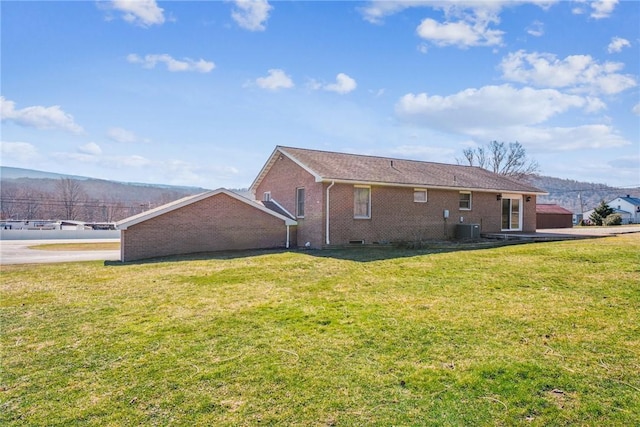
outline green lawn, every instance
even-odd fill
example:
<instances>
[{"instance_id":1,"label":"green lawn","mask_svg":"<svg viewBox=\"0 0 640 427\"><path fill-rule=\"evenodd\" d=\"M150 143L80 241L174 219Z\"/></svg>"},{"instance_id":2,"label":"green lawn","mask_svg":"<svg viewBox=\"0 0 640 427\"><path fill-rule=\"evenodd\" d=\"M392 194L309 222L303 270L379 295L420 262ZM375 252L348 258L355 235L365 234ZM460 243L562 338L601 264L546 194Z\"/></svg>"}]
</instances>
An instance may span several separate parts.
<instances>
[{"instance_id":1,"label":"green lawn","mask_svg":"<svg viewBox=\"0 0 640 427\"><path fill-rule=\"evenodd\" d=\"M546 426L552 425L625 426L640 425L640 236L636 234L602 239L520 245L438 253L394 249L255 253L121 265L98 262L3 266L1 278L1 330L0 425L203 425L207 426L272 425L323 426L507 425Z\"/></svg>"}]
</instances>

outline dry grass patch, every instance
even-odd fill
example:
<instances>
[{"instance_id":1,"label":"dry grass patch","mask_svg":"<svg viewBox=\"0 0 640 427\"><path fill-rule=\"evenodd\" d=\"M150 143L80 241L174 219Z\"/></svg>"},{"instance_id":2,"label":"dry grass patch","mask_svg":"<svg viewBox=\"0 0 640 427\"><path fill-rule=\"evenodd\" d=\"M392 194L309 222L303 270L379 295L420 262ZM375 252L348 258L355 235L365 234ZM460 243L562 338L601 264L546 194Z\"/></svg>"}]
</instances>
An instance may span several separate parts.
<instances>
[{"instance_id":1,"label":"dry grass patch","mask_svg":"<svg viewBox=\"0 0 640 427\"><path fill-rule=\"evenodd\" d=\"M113 242L101 242L93 243L95 242L61 243L42 244L29 246L29 249L56 251L87 251L110 250L120 250L120 241L115 241Z\"/></svg>"}]
</instances>

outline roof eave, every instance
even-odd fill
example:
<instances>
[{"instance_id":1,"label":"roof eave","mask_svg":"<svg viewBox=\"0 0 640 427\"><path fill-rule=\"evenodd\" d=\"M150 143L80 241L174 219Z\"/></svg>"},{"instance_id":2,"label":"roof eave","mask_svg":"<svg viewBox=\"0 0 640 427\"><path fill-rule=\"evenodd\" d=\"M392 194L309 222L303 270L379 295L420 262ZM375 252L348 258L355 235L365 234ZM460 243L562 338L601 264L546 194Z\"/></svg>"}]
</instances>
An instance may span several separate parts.
<instances>
[{"instance_id":1,"label":"roof eave","mask_svg":"<svg viewBox=\"0 0 640 427\"><path fill-rule=\"evenodd\" d=\"M276 147L267 161L262 168L249 188L249 189L255 196L257 188L268 173L271 168L280 157L278 157L284 155L303 169L312 175L317 182L322 182L322 177L318 173L313 170L307 165L300 161L294 156L286 151L286 148L281 146L276 146Z\"/></svg>"},{"instance_id":2,"label":"roof eave","mask_svg":"<svg viewBox=\"0 0 640 427\"><path fill-rule=\"evenodd\" d=\"M399 183L375 181L354 180L335 178L330 178L324 177L318 182L329 183L360 185L397 187L433 189L459 191L468 191L494 193L512 193L534 195L539 196L548 195L549 193L536 189L524 190L505 188L487 188L455 186L440 186L431 184L419 183Z\"/></svg>"}]
</instances>

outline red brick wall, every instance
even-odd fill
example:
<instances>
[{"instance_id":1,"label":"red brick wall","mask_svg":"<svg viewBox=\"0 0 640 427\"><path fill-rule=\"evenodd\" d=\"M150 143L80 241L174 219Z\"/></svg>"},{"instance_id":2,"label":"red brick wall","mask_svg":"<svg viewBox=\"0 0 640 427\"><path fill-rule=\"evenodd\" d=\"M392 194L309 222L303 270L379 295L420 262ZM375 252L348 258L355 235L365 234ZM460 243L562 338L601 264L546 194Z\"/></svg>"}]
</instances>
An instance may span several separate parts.
<instances>
[{"instance_id":1,"label":"red brick wall","mask_svg":"<svg viewBox=\"0 0 640 427\"><path fill-rule=\"evenodd\" d=\"M324 195L322 183L317 183L312 175L285 156L281 156L273 165L256 190L255 198L262 201L264 192L271 192L271 197L293 215L296 216L296 189L303 186L305 190L305 213L304 218L296 218L298 223L297 230L297 244L303 247L307 241L315 248L319 248L323 246L324 207L323 199Z\"/></svg>"},{"instance_id":2,"label":"red brick wall","mask_svg":"<svg viewBox=\"0 0 640 427\"><path fill-rule=\"evenodd\" d=\"M172 255L214 251L282 247L286 247L286 227L283 221L223 193L221 193L132 226L122 231L121 240L123 261L128 261ZM291 235L295 240L295 227L290 227Z\"/></svg>"},{"instance_id":3,"label":"red brick wall","mask_svg":"<svg viewBox=\"0 0 640 427\"><path fill-rule=\"evenodd\" d=\"M371 219L353 219L353 185L345 184L336 184L330 191L330 244L341 245L357 240L363 240L367 243L409 241L455 238L456 224L462 222L468 224L480 224L480 232L501 232L501 203L496 197L496 193L472 192L472 210L459 210L459 191L428 189L427 203L418 203L413 201L414 188L371 186ZM523 201L523 231L535 232L535 196L529 202ZM449 218L444 220L444 210L449 210Z\"/></svg>"},{"instance_id":4,"label":"red brick wall","mask_svg":"<svg viewBox=\"0 0 640 427\"><path fill-rule=\"evenodd\" d=\"M527 196L524 196L523 201L524 208L523 211L523 232L535 232L537 228L536 203L537 203L535 195L532 195L529 202L525 201Z\"/></svg>"}]
</instances>

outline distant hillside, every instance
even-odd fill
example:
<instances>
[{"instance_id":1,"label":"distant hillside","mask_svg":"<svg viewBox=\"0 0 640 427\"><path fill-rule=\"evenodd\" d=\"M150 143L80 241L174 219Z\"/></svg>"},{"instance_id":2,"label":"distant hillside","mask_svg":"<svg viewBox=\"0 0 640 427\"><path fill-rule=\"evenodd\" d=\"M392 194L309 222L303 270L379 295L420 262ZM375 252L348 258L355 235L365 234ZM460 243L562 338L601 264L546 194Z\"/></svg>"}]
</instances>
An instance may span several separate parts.
<instances>
[{"instance_id":1,"label":"distant hillside","mask_svg":"<svg viewBox=\"0 0 640 427\"><path fill-rule=\"evenodd\" d=\"M102 221L111 222L120 220L137 213L187 196L207 191L202 188L153 184L131 183L103 180L86 177L53 173L35 170L6 167L0 168L0 213L3 219L75 219L87 221ZM74 201L73 218L69 217L68 201L62 200L60 185L64 178L77 183L77 196Z\"/></svg>"},{"instance_id":2,"label":"distant hillside","mask_svg":"<svg viewBox=\"0 0 640 427\"><path fill-rule=\"evenodd\" d=\"M109 180L103 180L89 177L73 175L62 174L42 171L29 169L1 166L0 167L0 176L1 180L15 180L24 178L31 179L47 179L58 180L62 178L66 178L83 181L101 181L111 183L147 187L170 189L190 192L193 191L200 192L207 190L199 187L180 186L161 184L152 184L132 182L128 182Z\"/></svg>"},{"instance_id":3,"label":"distant hillside","mask_svg":"<svg viewBox=\"0 0 640 427\"><path fill-rule=\"evenodd\" d=\"M616 197L629 195L633 197L640 197L640 188L620 188L612 187L602 184L583 182L572 180L556 178L545 176L537 176L529 179L529 182L536 187L548 192L549 196L540 196L537 200L538 203L552 203L557 204L575 213L579 213L595 208L602 200L607 201L615 199Z\"/></svg>"},{"instance_id":4,"label":"distant hillside","mask_svg":"<svg viewBox=\"0 0 640 427\"><path fill-rule=\"evenodd\" d=\"M0 166L0 177L2 180L23 178L44 179L53 179L68 178L80 180L85 180L90 178L81 176L61 174L42 171L12 167Z\"/></svg>"}]
</instances>

